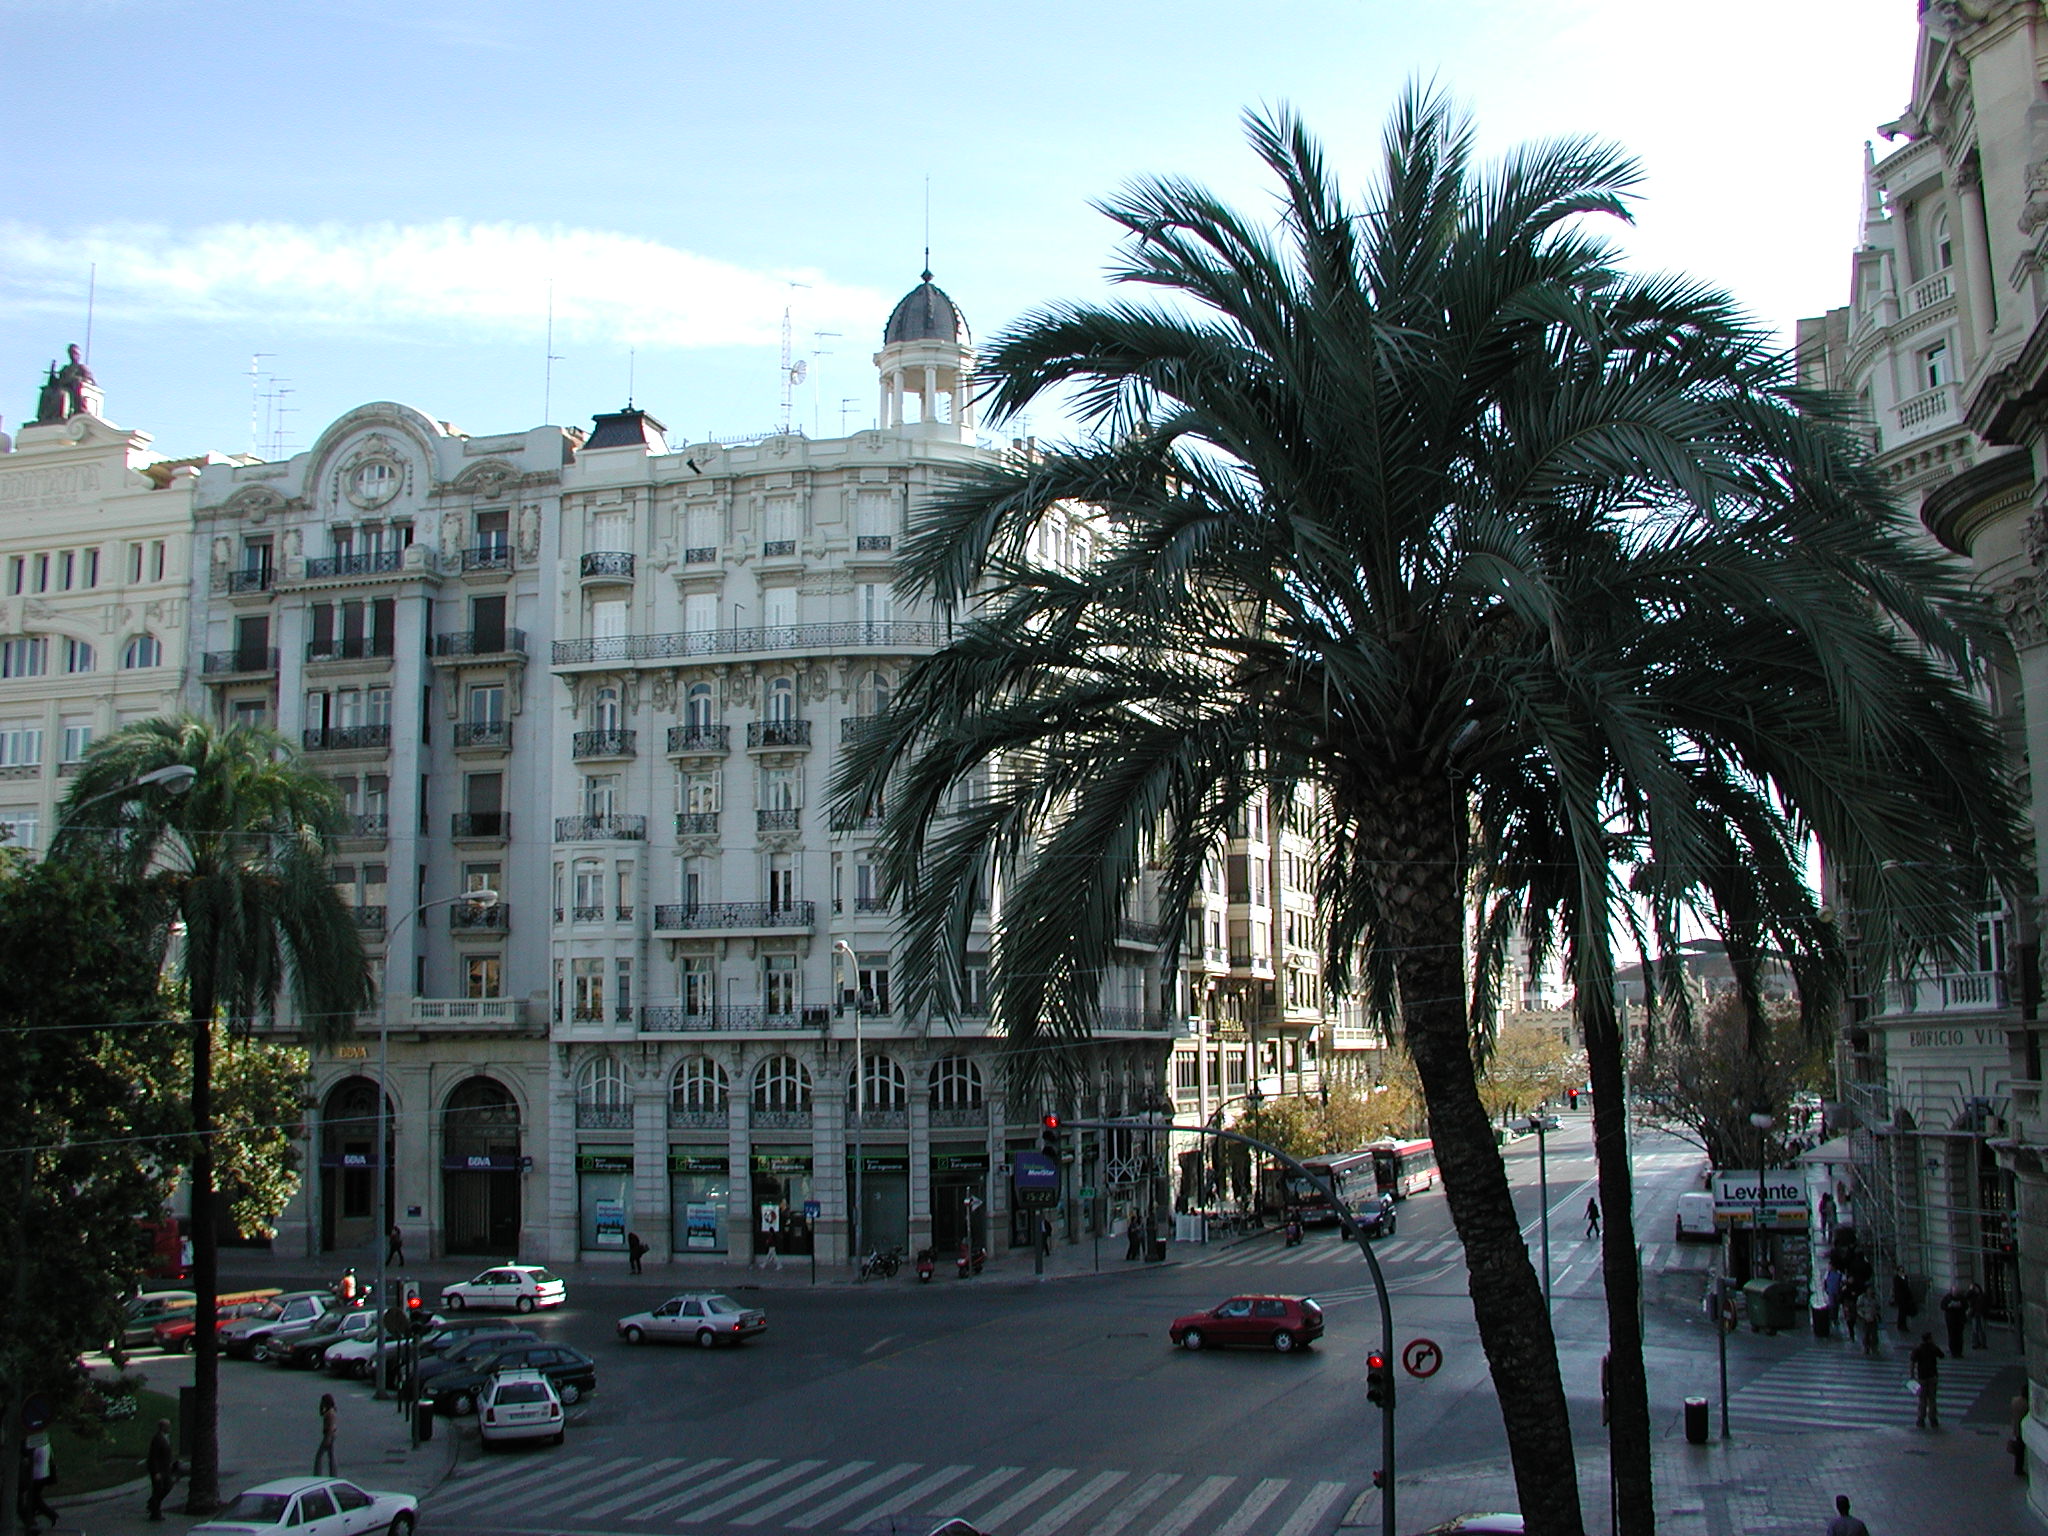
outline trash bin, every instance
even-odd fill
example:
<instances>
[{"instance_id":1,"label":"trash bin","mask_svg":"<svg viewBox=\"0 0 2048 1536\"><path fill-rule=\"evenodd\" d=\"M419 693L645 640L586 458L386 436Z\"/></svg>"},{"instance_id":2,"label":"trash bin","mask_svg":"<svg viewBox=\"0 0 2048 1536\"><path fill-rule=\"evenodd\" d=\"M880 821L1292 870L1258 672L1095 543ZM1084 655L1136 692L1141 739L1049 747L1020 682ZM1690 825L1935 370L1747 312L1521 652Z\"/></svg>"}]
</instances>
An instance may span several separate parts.
<instances>
[{"instance_id":1,"label":"trash bin","mask_svg":"<svg viewBox=\"0 0 2048 1536\"><path fill-rule=\"evenodd\" d=\"M432 1440L435 1414L431 1403L421 1402L414 1407L414 1436L416 1443L424 1443Z\"/></svg>"},{"instance_id":2,"label":"trash bin","mask_svg":"<svg viewBox=\"0 0 2048 1536\"><path fill-rule=\"evenodd\" d=\"M1154 1237L1150 1242L1149 1257L1150 1262L1164 1262L1167 1256L1167 1245L1163 1237Z\"/></svg>"},{"instance_id":3,"label":"trash bin","mask_svg":"<svg viewBox=\"0 0 2048 1536\"><path fill-rule=\"evenodd\" d=\"M1747 1320L1752 1330L1772 1334L1795 1327L1797 1314L1797 1288L1788 1283L1757 1278L1744 1283L1743 1291Z\"/></svg>"},{"instance_id":4,"label":"trash bin","mask_svg":"<svg viewBox=\"0 0 2048 1536\"><path fill-rule=\"evenodd\" d=\"M1708 1399L1701 1397L1686 1397L1684 1401L1684 1414L1685 1436L1688 1443L1696 1445L1705 1444L1709 1436L1709 1408Z\"/></svg>"}]
</instances>

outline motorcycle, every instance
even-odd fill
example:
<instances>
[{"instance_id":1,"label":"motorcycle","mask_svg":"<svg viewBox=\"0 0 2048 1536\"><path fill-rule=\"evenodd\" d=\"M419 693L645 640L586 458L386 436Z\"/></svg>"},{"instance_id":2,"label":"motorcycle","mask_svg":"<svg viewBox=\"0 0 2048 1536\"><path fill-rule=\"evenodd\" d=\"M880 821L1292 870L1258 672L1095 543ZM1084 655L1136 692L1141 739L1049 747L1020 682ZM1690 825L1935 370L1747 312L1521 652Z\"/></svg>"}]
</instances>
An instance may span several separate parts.
<instances>
[{"instance_id":1,"label":"motorcycle","mask_svg":"<svg viewBox=\"0 0 2048 1536\"><path fill-rule=\"evenodd\" d=\"M886 1250L872 1250L860 1263L859 1278L864 1280L877 1275L891 1279L899 1272L902 1256L899 1250L893 1248Z\"/></svg>"},{"instance_id":2,"label":"motorcycle","mask_svg":"<svg viewBox=\"0 0 2048 1536\"><path fill-rule=\"evenodd\" d=\"M987 1256L986 1249L979 1246L971 1248L963 1240L956 1259L957 1278L964 1279L982 1272Z\"/></svg>"},{"instance_id":3,"label":"motorcycle","mask_svg":"<svg viewBox=\"0 0 2048 1536\"><path fill-rule=\"evenodd\" d=\"M932 1249L928 1247L919 1250L916 1255L915 1263L918 1279L922 1284L931 1281L935 1267L935 1256Z\"/></svg>"},{"instance_id":4,"label":"motorcycle","mask_svg":"<svg viewBox=\"0 0 2048 1536\"><path fill-rule=\"evenodd\" d=\"M1290 1216L1287 1220L1285 1227L1285 1246L1292 1247L1300 1245L1303 1240L1303 1226L1299 1216Z\"/></svg>"}]
</instances>

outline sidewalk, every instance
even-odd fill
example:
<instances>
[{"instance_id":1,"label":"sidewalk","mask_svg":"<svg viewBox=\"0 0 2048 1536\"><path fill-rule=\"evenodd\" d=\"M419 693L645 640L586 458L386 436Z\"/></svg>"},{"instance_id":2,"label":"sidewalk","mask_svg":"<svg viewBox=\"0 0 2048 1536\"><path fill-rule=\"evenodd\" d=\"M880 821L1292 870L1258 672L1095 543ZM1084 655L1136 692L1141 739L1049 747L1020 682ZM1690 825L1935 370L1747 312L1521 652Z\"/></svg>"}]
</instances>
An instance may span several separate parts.
<instances>
[{"instance_id":1,"label":"sidewalk","mask_svg":"<svg viewBox=\"0 0 2048 1536\"><path fill-rule=\"evenodd\" d=\"M225 1375L220 1414L220 1487L224 1499L261 1482L309 1474L319 1436L318 1405L322 1393L335 1392L340 1414L337 1453L338 1475L369 1490L424 1495L450 1474L458 1441L447 1420L436 1420L434 1440L415 1448L395 1400L381 1403L355 1388L343 1391L323 1373L242 1366ZM57 1532L84 1532L96 1536L173 1536L198 1522L180 1512L189 1487L182 1479L166 1502L163 1523L147 1520L148 1481L139 1475L133 1483L69 1499L59 1489L51 1501L62 1517ZM151 1388L175 1395L179 1387L192 1384L190 1356L167 1356L138 1362L134 1369L148 1377ZM247 1391L239 1373L262 1371L261 1391Z\"/></svg>"}]
</instances>

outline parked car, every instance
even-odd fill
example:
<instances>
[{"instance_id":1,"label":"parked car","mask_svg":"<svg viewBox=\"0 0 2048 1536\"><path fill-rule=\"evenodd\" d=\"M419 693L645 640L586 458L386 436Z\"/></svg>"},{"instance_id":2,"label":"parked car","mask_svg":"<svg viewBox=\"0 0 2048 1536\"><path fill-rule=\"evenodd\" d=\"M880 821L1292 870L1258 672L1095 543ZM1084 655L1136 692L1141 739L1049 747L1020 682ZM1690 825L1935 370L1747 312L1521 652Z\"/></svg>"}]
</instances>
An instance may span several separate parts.
<instances>
[{"instance_id":1,"label":"parked car","mask_svg":"<svg viewBox=\"0 0 2048 1536\"><path fill-rule=\"evenodd\" d=\"M1383 1192L1372 1198L1361 1202L1351 1208L1353 1217L1367 1237L1392 1237L1395 1233L1398 1221L1396 1202L1390 1192Z\"/></svg>"},{"instance_id":2,"label":"parked car","mask_svg":"<svg viewBox=\"0 0 2048 1536\"><path fill-rule=\"evenodd\" d=\"M291 1536L362 1536L374 1532L410 1536L417 1524L417 1499L409 1494L365 1491L353 1483L334 1478L300 1477L271 1481L247 1489L202 1523L189 1528L187 1536L271 1536L288 1531Z\"/></svg>"},{"instance_id":3,"label":"parked car","mask_svg":"<svg viewBox=\"0 0 2048 1536\"><path fill-rule=\"evenodd\" d=\"M496 1442L545 1437L557 1446L564 1442L565 1417L561 1395L549 1377L540 1371L519 1370L502 1372L486 1382L478 1401L479 1434L485 1450Z\"/></svg>"},{"instance_id":4,"label":"parked car","mask_svg":"<svg viewBox=\"0 0 2048 1536\"><path fill-rule=\"evenodd\" d=\"M1716 1213L1716 1197L1710 1192L1683 1192L1678 1196L1674 1237L1679 1243L1690 1240L1717 1241L1719 1236Z\"/></svg>"},{"instance_id":5,"label":"parked car","mask_svg":"<svg viewBox=\"0 0 2048 1536\"><path fill-rule=\"evenodd\" d=\"M219 1331L223 1353L238 1358L259 1357L259 1346L281 1330L292 1337L307 1331L337 1304L330 1292L324 1290L283 1293L275 1297L260 1311L232 1322Z\"/></svg>"},{"instance_id":6,"label":"parked car","mask_svg":"<svg viewBox=\"0 0 2048 1536\"><path fill-rule=\"evenodd\" d=\"M419 1391L420 1399L453 1416L463 1416L474 1409L484 1388L495 1375L510 1371L538 1371L553 1382L563 1405L570 1406L597 1389L595 1362L591 1356L570 1347L537 1341L510 1344L492 1353L486 1353L429 1380L423 1376Z\"/></svg>"},{"instance_id":7,"label":"parked car","mask_svg":"<svg viewBox=\"0 0 2048 1536\"><path fill-rule=\"evenodd\" d=\"M168 1352L181 1353L191 1350L196 1329L196 1316L190 1308L158 1324L153 1331L153 1337L158 1346ZM270 1297L230 1301L224 1298L217 1306L216 1336L230 1323L262 1313L270 1304Z\"/></svg>"},{"instance_id":8,"label":"parked car","mask_svg":"<svg viewBox=\"0 0 2048 1536\"><path fill-rule=\"evenodd\" d=\"M266 1351L269 1358L284 1366L299 1368L320 1368L327 1349L344 1340L360 1338L374 1340L378 1321L377 1313L371 1307L326 1313L311 1329L294 1337L274 1335L258 1347Z\"/></svg>"},{"instance_id":9,"label":"parked car","mask_svg":"<svg viewBox=\"0 0 2048 1536\"><path fill-rule=\"evenodd\" d=\"M674 1296L652 1309L621 1317L615 1325L617 1336L634 1345L650 1340L692 1340L705 1349L720 1344L737 1344L768 1329L764 1311L746 1307L721 1294L700 1292Z\"/></svg>"},{"instance_id":10,"label":"parked car","mask_svg":"<svg viewBox=\"0 0 2048 1536\"><path fill-rule=\"evenodd\" d=\"M1178 1318L1169 1329L1171 1343L1192 1351L1208 1347L1235 1346L1268 1347L1283 1353L1305 1346L1321 1336L1324 1330L1323 1310L1313 1299L1272 1296L1237 1296L1208 1311Z\"/></svg>"},{"instance_id":11,"label":"parked car","mask_svg":"<svg viewBox=\"0 0 2048 1536\"><path fill-rule=\"evenodd\" d=\"M125 1304L123 1322L116 1342L123 1348L135 1348L149 1344L159 1323L188 1312L196 1305L196 1293L188 1289L162 1289L144 1292L129 1299Z\"/></svg>"},{"instance_id":12,"label":"parked car","mask_svg":"<svg viewBox=\"0 0 2048 1536\"><path fill-rule=\"evenodd\" d=\"M512 1309L526 1314L538 1308L562 1305L566 1299L566 1283L541 1266L506 1265L487 1269L471 1279L445 1287L442 1293L442 1304L455 1311L468 1307Z\"/></svg>"},{"instance_id":13,"label":"parked car","mask_svg":"<svg viewBox=\"0 0 2048 1536\"><path fill-rule=\"evenodd\" d=\"M524 1326L510 1318L483 1317L443 1318L435 1314L431 1323L417 1338L414 1347L415 1356L423 1362L434 1359L453 1347L481 1334L525 1333ZM371 1358L375 1350L374 1341L354 1340L331 1346L328 1363L339 1374L350 1374L366 1380L372 1375ZM395 1378L396 1370L403 1357L403 1342L387 1338L382 1349L387 1378ZM386 1385L396 1385L395 1379L389 1379Z\"/></svg>"},{"instance_id":14,"label":"parked car","mask_svg":"<svg viewBox=\"0 0 2048 1536\"><path fill-rule=\"evenodd\" d=\"M1521 1536L1524 1531L1524 1520L1519 1514L1503 1512L1499 1513L1477 1513L1458 1516L1430 1527L1416 1536Z\"/></svg>"},{"instance_id":15,"label":"parked car","mask_svg":"<svg viewBox=\"0 0 2048 1536\"><path fill-rule=\"evenodd\" d=\"M419 1383L424 1393L435 1378L449 1371L464 1368L491 1357L502 1348L517 1344L538 1344L543 1342L540 1336L530 1331L507 1326L496 1330L476 1330L432 1355L422 1355L419 1364Z\"/></svg>"}]
</instances>

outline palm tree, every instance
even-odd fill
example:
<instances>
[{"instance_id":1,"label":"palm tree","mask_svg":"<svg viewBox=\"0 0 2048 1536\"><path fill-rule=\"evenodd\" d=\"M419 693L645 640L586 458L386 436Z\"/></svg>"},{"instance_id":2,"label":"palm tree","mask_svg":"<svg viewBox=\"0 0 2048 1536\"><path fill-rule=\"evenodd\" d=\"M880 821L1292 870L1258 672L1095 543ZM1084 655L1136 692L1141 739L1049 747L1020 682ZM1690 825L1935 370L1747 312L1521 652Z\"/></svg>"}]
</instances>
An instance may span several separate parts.
<instances>
[{"instance_id":1,"label":"palm tree","mask_svg":"<svg viewBox=\"0 0 2048 1536\"><path fill-rule=\"evenodd\" d=\"M1722 862L1753 801L1867 864L2008 848L2014 816L1984 712L1961 691L1985 629L1951 568L1914 547L1836 404L1799 395L1784 358L1719 295L1680 280L1625 276L1584 216L1621 214L1638 173L1619 153L1581 140L1530 147L1487 174L1472 167L1469 125L1434 94L1411 90L1392 114L1374 196L1350 207L1305 129L1285 111L1248 119L1250 141L1281 184L1279 228L1262 229L1192 184L1144 181L1102 206L1125 236L1114 274L1162 301L1055 306L1012 325L980 363L993 412L1012 415L1051 393L1080 412L1084 438L967 478L924 510L903 554L901 585L957 620L950 643L912 668L880 728L853 748L834 786L842 815L884 809L887 881L903 899L904 984L912 1005L957 1008L967 928L993 865L1003 897L991 944L992 1009L1024 1077L1062 1071L1061 1047L1087 1038L1126 907L1148 877L1163 911L1184 910L1230 817L1257 796L1314 792L1324 844L1318 880L1327 976L1399 1023L1419 1076L1529 1530L1559 1536L1582 1529L1569 1419L1550 1326L1476 1080L1495 927L1472 919L1481 896L1561 928L1580 987L1600 1119L1595 1131L1605 1200L1628 1229L1611 938L1634 866L1658 871L1657 922L1719 890L1765 902L1783 892ZM1618 1384L1637 1418L1614 1442L1625 1531L1653 1526L1635 1287L1609 1259ZM1097 509L1093 548L1054 560L1039 534L1080 504ZM1926 915L1967 906L1969 881L1928 866L1909 893ZM955 788L985 778L988 790L962 810Z\"/></svg>"},{"instance_id":2,"label":"palm tree","mask_svg":"<svg viewBox=\"0 0 2048 1536\"><path fill-rule=\"evenodd\" d=\"M155 898L165 933L177 931L169 958L185 985L192 1063L190 1210L196 1326L194 1337L197 1437L192 1453L188 1510L206 1514L218 1505L217 1228L214 1195L212 1033L217 1019L246 1029L288 1005L296 1028L318 1042L346 1036L374 992L359 932L331 882L328 847L341 808L334 787L299 764L286 742L274 732L242 726L220 729L198 718L149 720L126 727L94 747L68 793L53 856L99 860ZM127 787L174 764L194 769L188 792L178 796L126 794Z\"/></svg>"}]
</instances>

